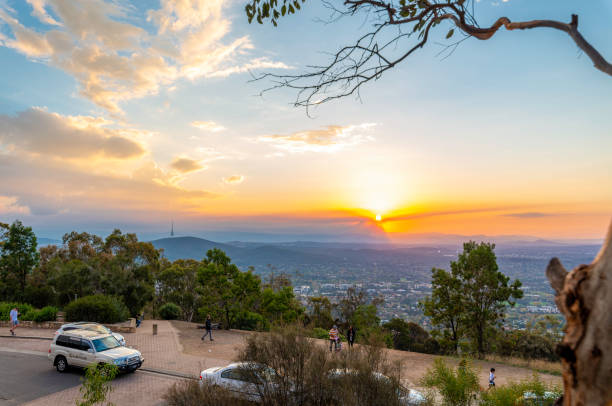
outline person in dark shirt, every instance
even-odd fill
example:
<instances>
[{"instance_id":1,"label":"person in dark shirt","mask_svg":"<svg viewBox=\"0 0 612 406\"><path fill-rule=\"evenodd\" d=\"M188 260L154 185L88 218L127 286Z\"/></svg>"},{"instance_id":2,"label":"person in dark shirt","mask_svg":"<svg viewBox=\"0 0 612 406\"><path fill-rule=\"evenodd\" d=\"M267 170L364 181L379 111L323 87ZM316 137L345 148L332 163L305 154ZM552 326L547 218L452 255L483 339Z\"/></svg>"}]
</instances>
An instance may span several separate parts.
<instances>
[{"instance_id":1,"label":"person in dark shirt","mask_svg":"<svg viewBox=\"0 0 612 406\"><path fill-rule=\"evenodd\" d=\"M210 337L210 341L214 341L212 337L212 325L211 318L210 314L208 314L205 323L205 327L206 331L204 335L203 335L201 339L203 340L208 336Z\"/></svg>"},{"instance_id":2,"label":"person in dark shirt","mask_svg":"<svg viewBox=\"0 0 612 406\"><path fill-rule=\"evenodd\" d=\"M351 325L348 330L347 333L347 340L349 344L349 347L352 348L353 346L356 334L356 329Z\"/></svg>"}]
</instances>

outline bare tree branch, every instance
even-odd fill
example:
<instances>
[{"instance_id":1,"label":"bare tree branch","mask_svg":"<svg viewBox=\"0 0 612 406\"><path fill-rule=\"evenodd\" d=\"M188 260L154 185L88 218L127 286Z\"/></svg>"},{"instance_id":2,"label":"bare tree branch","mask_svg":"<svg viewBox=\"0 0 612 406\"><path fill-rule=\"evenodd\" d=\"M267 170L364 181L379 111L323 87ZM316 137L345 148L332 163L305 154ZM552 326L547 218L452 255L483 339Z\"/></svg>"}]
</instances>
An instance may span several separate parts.
<instances>
[{"instance_id":1,"label":"bare tree branch","mask_svg":"<svg viewBox=\"0 0 612 406\"><path fill-rule=\"evenodd\" d=\"M335 6L331 0L325 0L325 6L332 11L333 21L363 13L374 29L357 39L355 43L338 50L327 64L320 66L311 66L308 72L292 75L265 74L256 76L254 80L269 79L273 85L261 93L277 88L284 87L298 90L294 105L307 108L339 98L359 94L359 89L363 84L380 78L383 73L392 68L426 45L432 29L443 23L449 28L446 38L452 37L456 28L465 35L464 39L449 44L440 53L449 56L463 40L470 37L485 40L492 38L502 26L509 31L537 28L551 28L567 33L579 48L589 57L597 69L612 76L612 65L578 32L578 15L572 15L571 22L567 23L551 20L538 20L515 22L506 17L499 18L489 27L480 27L474 16L474 0L398 0L344 0L342 9ZM274 6L278 4L278 0L254 0L247 8L247 13L252 20L256 15L259 22L266 18L276 18ZM412 37L418 37L416 41L402 51L402 44L409 42ZM267 16L256 7L260 1L266 7ZM293 0L283 0L283 6ZM397 32L389 31L394 27L399 28Z\"/></svg>"}]
</instances>

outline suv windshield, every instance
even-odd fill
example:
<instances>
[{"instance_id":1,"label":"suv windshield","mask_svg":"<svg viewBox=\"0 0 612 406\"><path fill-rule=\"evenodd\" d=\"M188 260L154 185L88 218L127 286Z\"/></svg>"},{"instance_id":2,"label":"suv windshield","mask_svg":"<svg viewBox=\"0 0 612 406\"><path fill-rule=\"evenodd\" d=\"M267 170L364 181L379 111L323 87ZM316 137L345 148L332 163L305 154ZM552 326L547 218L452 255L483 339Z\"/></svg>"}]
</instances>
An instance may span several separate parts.
<instances>
[{"instance_id":1,"label":"suv windshield","mask_svg":"<svg viewBox=\"0 0 612 406\"><path fill-rule=\"evenodd\" d=\"M106 350L115 348L120 346L119 342L112 336L108 336L106 337L93 340L93 344L95 348L96 352L104 351Z\"/></svg>"}]
</instances>

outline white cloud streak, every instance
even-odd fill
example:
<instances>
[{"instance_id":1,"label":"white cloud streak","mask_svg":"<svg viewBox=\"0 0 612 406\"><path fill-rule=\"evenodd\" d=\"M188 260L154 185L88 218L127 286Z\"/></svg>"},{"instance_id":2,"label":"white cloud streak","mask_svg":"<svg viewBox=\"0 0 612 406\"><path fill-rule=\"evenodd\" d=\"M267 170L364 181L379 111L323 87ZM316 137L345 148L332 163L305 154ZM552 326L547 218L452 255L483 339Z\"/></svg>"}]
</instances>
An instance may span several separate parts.
<instances>
[{"instance_id":1,"label":"white cloud streak","mask_svg":"<svg viewBox=\"0 0 612 406\"><path fill-rule=\"evenodd\" d=\"M278 134L266 135L258 137L256 141L269 144L280 150L292 153L315 152L324 152L331 153L366 142L375 140L372 136L368 134L368 130L376 124L370 123L364 123L357 125L350 125L346 126L332 125L316 130L312 130L300 131L289 134Z\"/></svg>"},{"instance_id":2,"label":"white cloud streak","mask_svg":"<svg viewBox=\"0 0 612 406\"><path fill-rule=\"evenodd\" d=\"M15 11L0 2L0 23L8 26L9 36L0 37L0 45L14 49L27 56L60 68L77 78L80 94L115 115L123 114L120 105L124 101L158 93L161 86L168 86L182 78L193 80L202 77L223 77L253 69L264 68L285 69L289 66L264 58L250 58L253 47L248 36L229 39L231 25L225 13L225 2L221 0L161 0L159 9L147 11L146 16L137 14L134 8L123 7L111 0L28 0L32 15L49 27L40 32L23 24L17 19ZM143 29L148 23L153 25L154 31Z\"/></svg>"}]
</instances>

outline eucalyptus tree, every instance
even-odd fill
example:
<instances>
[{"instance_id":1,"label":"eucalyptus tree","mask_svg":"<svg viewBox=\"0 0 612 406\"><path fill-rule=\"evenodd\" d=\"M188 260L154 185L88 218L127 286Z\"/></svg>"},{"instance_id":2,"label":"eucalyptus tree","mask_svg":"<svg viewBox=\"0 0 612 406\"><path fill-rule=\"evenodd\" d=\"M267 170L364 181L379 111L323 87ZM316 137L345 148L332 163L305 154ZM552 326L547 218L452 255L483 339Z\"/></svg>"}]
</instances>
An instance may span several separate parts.
<instances>
[{"instance_id":1,"label":"eucalyptus tree","mask_svg":"<svg viewBox=\"0 0 612 406\"><path fill-rule=\"evenodd\" d=\"M37 250L37 239L31 227L24 226L21 221L16 220L10 225L0 222L0 290L3 298L24 301L27 278L38 263L40 257Z\"/></svg>"}]
</instances>

